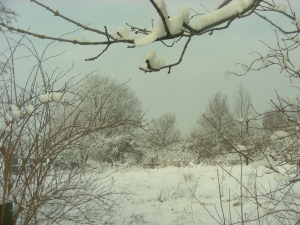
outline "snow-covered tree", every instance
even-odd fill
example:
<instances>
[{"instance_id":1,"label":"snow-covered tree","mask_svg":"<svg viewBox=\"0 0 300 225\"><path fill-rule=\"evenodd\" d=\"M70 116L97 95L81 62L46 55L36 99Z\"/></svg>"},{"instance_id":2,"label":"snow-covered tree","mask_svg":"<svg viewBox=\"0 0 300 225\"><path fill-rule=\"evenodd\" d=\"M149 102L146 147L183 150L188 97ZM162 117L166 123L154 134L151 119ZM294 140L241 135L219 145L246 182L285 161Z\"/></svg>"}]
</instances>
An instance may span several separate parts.
<instances>
[{"instance_id":1,"label":"snow-covered tree","mask_svg":"<svg viewBox=\"0 0 300 225\"><path fill-rule=\"evenodd\" d=\"M221 133L231 139L234 131L234 123L231 117L227 94L223 94L219 91L210 98L208 105L204 114L204 116L201 116L198 121L198 127L193 133L194 138L197 138L198 146L201 146L202 151L204 150L206 152L204 155L208 156L212 156L223 153L229 150L230 145L229 147L219 134ZM204 152L198 153L202 155Z\"/></svg>"},{"instance_id":2,"label":"snow-covered tree","mask_svg":"<svg viewBox=\"0 0 300 225\"><path fill-rule=\"evenodd\" d=\"M79 86L80 92L79 97L81 102L81 106L79 107L81 112L81 116L80 120L84 123L92 122L95 127L99 126L104 126L107 124L114 123L117 121L124 121L122 120L132 121L132 123L124 124L121 129L125 129L127 127L126 133L128 133L130 129L134 129L134 125L138 126L141 124L134 124L134 121L140 120L142 116L142 110L141 103L135 94L133 90L129 87L127 83L120 83L108 77L99 74L95 74L87 77L81 82Z\"/></svg>"},{"instance_id":3,"label":"snow-covered tree","mask_svg":"<svg viewBox=\"0 0 300 225\"><path fill-rule=\"evenodd\" d=\"M80 114L76 117L77 126L81 125L88 124L93 133L84 136L84 138L78 139L69 154L71 156L77 155L78 160L84 164L85 164L91 155L91 149L94 142L98 142L98 137L105 137L112 140L112 137L132 136L136 129L141 126L143 116L142 111L141 104L135 94L126 83L120 83L108 77L97 74L93 74L83 79L81 83L77 86L79 90L77 98L80 103L77 109ZM100 148L97 154L100 154L102 162L112 158L112 150L106 151ZM70 116L67 122L73 123L74 116ZM102 127L103 129L98 130L98 127ZM96 158L98 161L100 158Z\"/></svg>"},{"instance_id":4,"label":"snow-covered tree","mask_svg":"<svg viewBox=\"0 0 300 225\"><path fill-rule=\"evenodd\" d=\"M146 144L157 151L159 151L174 143L178 142L180 140L181 136L180 130L177 127L176 120L176 116L172 114L164 114L164 115L154 120L149 126L149 130L147 134L145 136L145 140Z\"/></svg>"}]
</instances>

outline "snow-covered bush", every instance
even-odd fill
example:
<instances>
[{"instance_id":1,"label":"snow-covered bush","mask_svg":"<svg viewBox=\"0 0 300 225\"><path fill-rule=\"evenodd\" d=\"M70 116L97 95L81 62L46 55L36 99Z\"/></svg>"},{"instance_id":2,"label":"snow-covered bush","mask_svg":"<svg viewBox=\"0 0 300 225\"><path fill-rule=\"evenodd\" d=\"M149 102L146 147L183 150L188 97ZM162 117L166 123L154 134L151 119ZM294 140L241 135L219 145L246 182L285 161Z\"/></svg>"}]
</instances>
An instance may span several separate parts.
<instances>
[{"instance_id":1,"label":"snow-covered bush","mask_svg":"<svg viewBox=\"0 0 300 225\"><path fill-rule=\"evenodd\" d=\"M163 167L168 166L175 166L179 167L184 166L188 166L190 162L194 163L195 165L197 162L197 156L198 156L196 152L192 150L191 145L192 144L182 141L184 142L181 142L175 143L165 148L158 149L154 148L147 148L143 149L143 158L142 163L153 163L158 164Z\"/></svg>"}]
</instances>

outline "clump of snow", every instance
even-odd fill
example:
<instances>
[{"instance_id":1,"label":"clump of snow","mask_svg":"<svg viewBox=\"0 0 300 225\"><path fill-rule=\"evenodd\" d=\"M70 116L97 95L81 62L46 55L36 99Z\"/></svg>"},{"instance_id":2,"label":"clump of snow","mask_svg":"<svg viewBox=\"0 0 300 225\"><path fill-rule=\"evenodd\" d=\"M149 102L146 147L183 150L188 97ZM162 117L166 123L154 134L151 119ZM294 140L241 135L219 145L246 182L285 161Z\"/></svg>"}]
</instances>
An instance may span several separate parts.
<instances>
[{"instance_id":1,"label":"clump of snow","mask_svg":"<svg viewBox=\"0 0 300 225\"><path fill-rule=\"evenodd\" d=\"M11 126L10 125L6 127L5 130L7 132L11 132Z\"/></svg>"},{"instance_id":2,"label":"clump of snow","mask_svg":"<svg viewBox=\"0 0 300 225\"><path fill-rule=\"evenodd\" d=\"M174 35L181 32L182 30L183 23L188 23L189 17L190 12L189 9L185 8L183 10L182 8L178 15L170 17L171 18L167 20L167 25L171 34Z\"/></svg>"},{"instance_id":3,"label":"clump of snow","mask_svg":"<svg viewBox=\"0 0 300 225\"><path fill-rule=\"evenodd\" d=\"M49 101L51 101L51 97L49 100L49 93L45 93L45 94L38 96L39 99L41 103L45 103Z\"/></svg>"},{"instance_id":4,"label":"clump of snow","mask_svg":"<svg viewBox=\"0 0 300 225\"><path fill-rule=\"evenodd\" d=\"M294 106L298 105L298 103L296 99L288 98L288 104L291 105L296 105Z\"/></svg>"},{"instance_id":5,"label":"clump of snow","mask_svg":"<svg viewBox=\"0 0 300 225\"><path fill-rule=\"evenodd\" d=\"M300 71L300 67L298 66L294 68L295 73L299 73Z\"/></svg>"},{"instance_id":6,"label":"clump of snow","mask_svg":"<svg viewBox=\"0 0 300 225\"><path fill-rule=\"evenodd\" d=\"M286 176L281 174L277 174L274 178L277 182L292 182L292 183L300 181L300 175L298 175L294 177Z\"/></svg>"},{"instance_id":7,"label":"clump of snow","mask_svg":"<svg viewBox=\"0 0 300 225\"><path fill-rule=\"evenodd\" d=\"M281 12L287 13L287 6L281 3L279 3L279 5L278 3L274 9Z\"/></svg>"},{"instance_id":8,"label":"clump of snow","mask_svg":"<svg viewBox=\"0 0 300 225\"><path fill-rule=\"evenodd\" d=\"M6 118L7 121L13 121L13 117L11 115L7 115Z\"/></svg>"},{"instance_id":9,"label":"clump of snow","mask_svg":"<svg viewBox=\"0 0 300 225\"><path fill-rule=\"evenodd\" d=\"M197 30L201 30L203 28L213 24L217 22L231 17L239 14L249 7L254 3L254 0L232 0L230 3L225 6L221 8L201 16L199 18L196 22L193 27Z\"/></svg>"},{"instance_id":10,"label":"clump of snow","mask_svg":"<svg viewBox=\"0 0 300 225\"><path fill-rule=\"evenodd\" d=\"M48 93L48 92L44 94L39 96L38 97L41 103L51 102L52 100L57 102L61 101L62 97L63 97L63 93L59 92L54 92Z\"/></svg>"},{"instance_id":11,"label":"clump of snow","mask_svg":"<svg viewBox=\"0 0 300 225\"><path fill-rule=\"evenodd\" d=\"M277 174L274 178L277 182L288 181L292 181L290 180L294 179L288 176L285 176L281 174Z\"/></svg>"},{"instance_id":12,"label":"clump of snow","mask_svg":"<svg viewBox=\"0 0 300 225\"><path fill-rule=\"evenodd\" d=\"M165 2L162 0L155 0L155 3L162 13L167 25L170 34L174 35L181 32L183 29L183 23L187 23L188 22L190 13L189 9L185 8L180 11L176 16L168 17L168 14ZM156 25L155 25L150 33L142 37L138 38L134 38L134 42L136 46L141 47L141 46L145 46L153 42L157 39L162 37L167 34L162 20L161 17Z\"/></svg>"},{"instance_id":13,"label":"clump of snow","mask_svg":"<svg viewBox=\"0 0 300 225\"><path fill-rule=\"evenodd\" d=\"M11 130L14 131L17 129L17 124L13 123L11 123Z\"/></svg>"},{"instance_id":14,"label":"clump of snow","mask_svg":"<svg viewBox=\"0 0 300 225\"><path fill-rule=\"evenodd\" d=\"M130 40L134 39L130 36L129 29L130 28L124 27L118 27L115 34L112 36L116 39L121 40L123 39L126 40Z\"/></svg>"},{"instance_id":15,"label":"clump of snow","mask_svg":"<svg viewBox=\"0 0 300 225\"><path fill-rule=\"evenodd\" d=\"M263 63L262 67L266 68L267 67L270 65L270 61L266 58L265 57L262 59Z\"/></svg>"},{"instance_id":16,"label":"clump of snow","mask_svg":"<svg viewBox=\"0 0 300 225\"><path fill-rule=\"evenodd\" d=\"M13 104L9 107L11 107L11 114L14 119L19 119L20 115L21 117L21 112L17 106Z\"/></svg>"},{"instance_id":17,"label":"clump of snow","mask_svg":"<svg viewBox=\"0 0 300 225\"><path fill-rule=\"evenodd\" d=\"M277 131L271 135L270 140L272 140L272 141L277 139L287 137L289 134L287 132L283 131Z\"/></svg>"},{"instance_id":18,"label":"clump of snow","mask_svg":"<svg viewBox=\"0 0 300 225\"><path fill-rule=\"evenodd\" d=\"M164 0L154 0L154 1L156 5L160 10L164 17L165 18L169 17L168 16L167 8L165 3Z\"/></svg>"},{"instance_id":19,"label":"clump of snow","mask_svg":"<svg viewBox=\"0 0 300 225\"><path fill-rule=\"evenodd\" d=\"M146 60L150 60L149 61L151 68L156 69L158 69L162 68L165 64L164 60L162 59L160 59L156 58L156 52L154 51L150 51L147 53ZM145 70L149 70L148 67L147 63L145 62L140 64L140 68L144 69Z\"/></svg>"},{"instance_id":20,"label":"clump of snow","mask_svg":"<svg viewBox=\"0 0 300 225\"><path fill-rule=\"evenodd\" d=\"M241 151L246 151L247 149L245 146L241 145L237 145L237 148Z\"/></svg>"},{"instance_id":21,"label":"clump of snow","mask_svg":"<svg viewBox=\"0 0 300 225\"><path fill-rule=\"evenodd\" d=\"M300 18L296 18L295 23L296 21L296 25L298 29L299 31L300 29Z\"/></svg>"},{"instance_id":22,"label":"clump of snow","mask_svg":"<svg viewBox=\"0 0 300 225\"><path fill-rule=\"evenodd\" d=\"M299 42L299 37L297 36L296 35L293 39L294 42Z\"/></svg>"},{"instance_id":23,"label":"clump of snow","mask_svg":"<svg viewBox=\"0 0 300 225\"><path fill-rule=\"evenodd\" d=\"M52 100L56 102L58 102L62 99L63 95L63 93L59 92L52 92L51 95Z\"/></svg>"},{"instance_id":24,"label":"clump of snow","mask_svg":"<svg viewBox=\"0 0 300 225\"><path fill-rule=\"evenodd\" d=\"M278 168L275 165L275 163L273 159L269 156L268 155L265 159L258 161L254 162L251 164L254 169L256 169L260 166L265 166L265 167L273 169L275 171L279 172Z\"/></svg>"},{"instance_id":25,"label":"clump of snow","mask_svg":"<svg viewBox=\"0 0 300 225\"><path fill-rule=\"evenodd\" d=\"M83 42L87 42L88 40L84 37L76 37L74 40L74 41L82 43Z\"/></svg>"},{"instance_id":26,"label":"clump of snow","mask_svg":"<svg viewBox=\"0 0 300 225\"><path fill-rule=\"evenodd\" d=\"M33 105L29 105L25 107L26 113L27 111L27 114L31 115L35 109Z\"/></svg>"},{"instance_id":27,"label":"clump of snow","mask_svg":"<svg viewBox=\"0 0 300 225\"><path fill-rule=\"evenodd\" d=\"M163 24L164 23L160 20L157 25L153 28L151 33L140 38L135 38L134 41L135 45L139 47L148 45L149 44L153 42L157 39L165 35L165 30Z\"/></svg>"},{"instance_id":28,"label":"clump of snow","mask_svg":"<svg viewBox=\"0 0 300 225\"><path fill-rule=\"evenodd\" d=\"M65 97L61 98L60 102L63 103L67 103L71 100L68 99L70 98Z\"/></svg>"}]
</instances>

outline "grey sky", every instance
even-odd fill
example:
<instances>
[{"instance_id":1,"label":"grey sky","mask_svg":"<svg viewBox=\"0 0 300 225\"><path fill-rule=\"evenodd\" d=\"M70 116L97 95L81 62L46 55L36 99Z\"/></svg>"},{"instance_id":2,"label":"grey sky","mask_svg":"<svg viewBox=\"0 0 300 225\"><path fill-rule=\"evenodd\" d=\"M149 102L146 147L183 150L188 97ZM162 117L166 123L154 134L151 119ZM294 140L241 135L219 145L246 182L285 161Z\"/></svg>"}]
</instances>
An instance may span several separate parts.
<instances>
[{"instance_id":1,"label":"grey sky","mask_svg":"<svg viewBox=\"0 0 300 225\"><path fill-rule=\"evenodd\" d=\"M167 48L157 43L141 48L127 49L127 45L114 45L100 58L92 62L85 62L84 59L98 54L104 48L100 46L79 46L63 43L55 43L49 50L49 54L54 54L64 50L68 50L63 56L53 60L53 70L57 65L66 70L74 59L75 65L74 74L81 72L87 73L97 69L101 73L121 81L131 80L129 84L143 103L143 108L148 111L146 116L150 118L158 117L166 113L172 113L176 115L179 126L184 132L191 130L200 116L205 110L210 97L219 90L224 93L232 100L238 84L242 83L252 96L254 107L261 112L269 108L268 101L276 98L275 89L283 97L296 97L298 93L289 80L276 69L269 68L243 77L236 77L232 76L228 78L224 75L227 70L236 71L235 62L249 63L255 58L248 53L252 51L258 51L264 54L266 50L260 39L270 44L275 44L275 38L274 32L268 24L254 16L234 21L230 28L217 32L210 36L204 35L193 39L186 53L182 63L172 69L171 74L167 74L167 69L157 73L144 73L138 69L138 65L145 57L149 50L155 50L158 58L163 58L167 64L177 60L183 44L179 43L175 48ZM148 0L65 0L40 1L53 8L57 8L61 13L84 24L91 23L90 26L101 29L105 26L113 33L118 26L126 26L126 22L134 26L151 28L151 19L157 19L158 15ZM58 36L76 29L76 27L68 24L30 1L18 0L3 0L4 5L13 9L21 15L18 23L13 23L14 26L43 34ZM200 1L209 10L213 10L221 0L208 1L190 0L165 0L170 15L176 14L183 6L192 8L198 11L204 12L200 5ZM88 32L79 31L66 37L74 38L82 36L91 41L97 39L95 35L90 36ZM33 38L39 50L49 42ZM295 0L291 3L297 5L296 12L300 10L299 1Z\"/></svg>"}]
</instances>

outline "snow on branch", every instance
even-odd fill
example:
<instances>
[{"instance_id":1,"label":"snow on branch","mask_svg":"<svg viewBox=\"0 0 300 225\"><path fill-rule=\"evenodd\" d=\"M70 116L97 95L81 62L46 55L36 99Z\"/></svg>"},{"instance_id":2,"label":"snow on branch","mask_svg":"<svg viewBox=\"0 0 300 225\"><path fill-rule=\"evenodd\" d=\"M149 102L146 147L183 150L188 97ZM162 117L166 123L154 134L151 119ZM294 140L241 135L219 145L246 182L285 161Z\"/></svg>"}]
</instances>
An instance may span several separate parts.
<instances>
[{"instance_id":1,"label":"snow on branch","mask_svg":"<svg viewBox=\"0 0 300 225\"><path fill-rule=\"evenodd\" d=\"M36 0L30 1L43 8L51 13L55 16L71 24L75 25L80 29L97 34L101 38L94 41L79 37L74 39L62 38L64 35L57 37L49 35L40 34L23 29L16 28L0 21L0 26L12 31L36 37L37 38L81 45L103 45L104 49L100 53L93 57L87 58L86 61L91 61L97 59L105 53L111 44L123 44L128 45L128 49L150 45L154 42L159 42L168 47L172 47L180 41L186 39L186 42L181 51L179 61L158 67L151 65L150 58L148 64L138 68L147 72L156 72L167 68L169 73L171 68L181 63L187 47L194 36L200 36L206 33L212 34L213 31L226 29L235 19L248 16L255 13L262 18L268 21L279 30L278 26L256 12L256 11L273 11L285 15L294 22L299 29L300 21L294 16L286 13L287 9L284 5L280 4L274 5L261 0L226 0L214 11L201 15L193 10L196 14L190 17L190 9L186 8L181 9L176 15L169 15L166 4L164 0L150 0L150 2L155 9L159 17L156 24L149 30L142 28L133 26L126 23L126 27L123 26L117 27L113 33L108 32L107 27L103 24L103 30L93 28L87 25L81 23L64 15L57 9L53 9ZM173 44L169 45L163 41L173 40ZM268 67L268 62L265 60L263 65ZM264 4L268 5L268 10ZM294 71L298 71L298 67ZM192 18L195 18L192 23ZM69 33L66 30L65 34ZM149 69L149 64L151 69Z\"/></svg>"},{"instance_id":2,"label":"snow on branch","mask_svg":"<svg viewBox=\"0 0 300 225\"><path fill-rule=\"evenodd\" d=\"M140 69L146 71L146 72L150 72L152 70L158 70L165 66L165 63L163 59L160 59L156 58L156 52L154 51L149 51L146 57L146 62L140 64Z\"/></svg>"},{"instance_id":3,"label":"snow on branch","mask_svg":"<svg viewBox=\"0 0 300 225\"><path fill-rule=\"evenodd\" d=\"M238 16L248 9L252 7L252 6L255 2L255 0L232 0L232 1L223 7L212 12L201 16L199 18L193 26L193 28L197 30L201 30L204 28L209 26L220 22L221 21L228 20L232 17L234 16Z\"/></svg>"},{"instance_id":4,"label":"snow on branch","mask_svg":"<svg viewBox=\"0 0 300 225\"><path fill-rule=\"evenodd\" d=\"M169 37L170 35L174 35L178 34L183 31L183 25L184 23L188 23L190 13L189 9L185 8L180 11L177 15L169 18L167 10L166 5L163 0L159 0L153 1L151 0L151 2L157 10L161 18L159 20L155 27L153 27L152 31L148 34L142 37L134 39L135 46L141 47L144 46L148 45L153 42L162 37L165 36Z\"/></svg>"}]
</instances>

